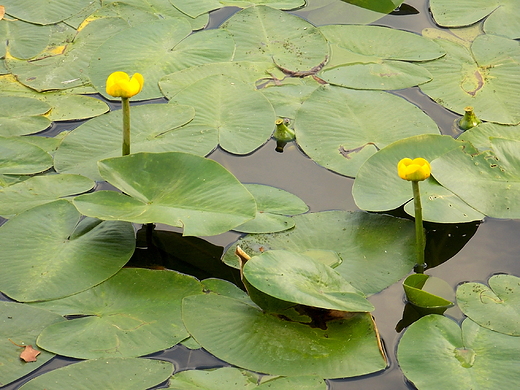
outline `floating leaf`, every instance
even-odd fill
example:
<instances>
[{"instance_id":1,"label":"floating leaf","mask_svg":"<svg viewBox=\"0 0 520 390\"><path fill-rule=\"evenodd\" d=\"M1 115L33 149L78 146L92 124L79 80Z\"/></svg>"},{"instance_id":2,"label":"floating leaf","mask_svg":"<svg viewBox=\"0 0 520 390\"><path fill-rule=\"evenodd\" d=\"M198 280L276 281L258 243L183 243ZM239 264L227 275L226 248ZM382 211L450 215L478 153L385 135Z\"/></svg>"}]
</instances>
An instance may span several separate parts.
<instances>
[{"instance_id":1,"label":"floating leaf","mask_svg":"<svg viewBox=\"0 0 520 390\"><path fill-rule=\"evenodd\" d=\"M185 2L181 0L170 0L171 3L177 8L188 15L193 17L227 6L243 7L243 8L255 5L265 4L273 8L285 10L294 9L303 6L306 2L303 0L208 0L193 2Z\"/></svg>"},{"instance_id":2,"label":"floating leaf","mask_svg":"<svg viewBox=\"0 0 520 390\"><path fill-rule=\"evenodd\" d=\"M196 113L194 118L186 128L200 131L217 130L219 135L219 143L222 148L231 153L240 154L247 154L253 152L268 140L274 130L275 116L274 110L268 100L251 86L229 77L222 75L215 75L203 79L182 90L172 99L171 103L190 105L194 108Z\"/></svg>"},{"instance_id":3,"label":"floating leaf","mask_svg":"<svg viewBox=\"0 0 520 390\"><path fill-rule=\"evenodd\" d=\"M512 140L520 140L520 125L513 126L509 125L502 125L488 122L486 123L482 123L475 127L462 133L458 138L459 140L471 142L472 145L481 151L486 150L490 150L492 147L491 139L496 138L504 138Z\"/></svg>"},{"instance_id":4,"label":"floating leaf","mask_svg":"<svg viewBox=\"0 0 520 390\"><path fill-rule=\"evenodd\" d=\"M65 200L59 200L29 209L11 219L0 227L0 245L2 249L0 256L0 265L3 271L0 275L0 290L10 297L19 301L32 301L58 298L82 291L102 282L118 271L128 260L133 253L135 244L133 226L128 223L113 221L102 221L90 218L83 219L73 205Z\"/></svg>"},{"instance_id":5,"label":"floating leaf","mask_svg":"<svg viewBox=\"0 0 520 390\"><path fill-rule=\"evenodd\" d=\"M20 360L20 348L12 344L36 344L36 338L44 328L53 323L65 320L62 316L42 309L32 307L18 303L0 301L0 346L2 353L0 356L0 386L4 386L36 369L51 359L55 355L43 349L39 355L37 361L31 364L27 364Z\"/></svg>"},{"instance_id":6,"label":"floating leaf","mask_svg":"<svg viewBox=\"0 0 520 390\"><path fill-rule=\"evenodd\" d=\"M426 114L417 107L398 97L385 92L375 91L361 91L331 86L323 86L314 92L302 105L297 113L295 122L296 140L306 154L319 164L335 172L349 176L356 176L358 169L366 160L380 149L395 141L418 134L439 133L437 126Z\"/></svg>"},{"instance_id":7,"label":"floating leaf","mask_svg":"<svg viewBox=\"0 0 520 390\"><path fill-rule=\"evenodd\" d=\"M50 90L61 90L90 84L87 70L90 61L98 47L110 37L129 26L122 19L112 18L105 19L99 19L88 24L78 32L73 41L61 47L61 51L52 55L29 61L24 61L13 59L7 59L7 67L17 78L23 84L40 92Z\"/></svg>"},{"instance_id":8,"label":"floating leaf","mask_svg":"<svg viewBox=\"0 0 520 390\"><path fill-rule=\"evenodd\" d=\"M501 334L481 327L469 319L464 320L460 329L457 323L446 317L434 314L422 318L410 326L405 332L398 346L397 357L402 370L407 378L420 390L433 390L450 388L465 389L476 389L515 388L520 378L520 369L518 363L518 350L520 346L520 338ZM440 375L440 373L449 373L449 375Z\"/></svg>"},{"instance_id":9,"label":"floating leaf","mask_svg":"<svg viewBox=\"0 0 520 390\"><path fill-rule=\"evenodd\" d=\"M101 175L104 179L121 190L124 194L113 191L100 191L75 197L74 204L85 215L110 220L122 220L137 223L163 223L184 228L184 235L193 235L206 236L219 234L227 231L254 217L256 209L256 205L252 196L235 177L217 162L194 155L177 152L167 153L138 153L127 156L103 160L98 163Z\"/></svg>"},{"instance_id":10,"label":"floating leaf","mask_svg":"<svg viewBox=\"0 0 520 390\"><path fill-rule=\"evenodd\" d=\"M516 195L520 187L520 161L518 157L520 152L520 140L510 140L502 138L491 138L490 143L493 150L480 153L472 153L462 149L454 149L443 155L436 161L432 161L432 171L435 178L440 184L454 193L469 205L485 215L498 218L520 218L520 200ZM465 180L460 180L461 176Z\"/></svg>"},{"instance_id":11,"label":"floating leaf","mask_svg":"<svg viewBox=\"0 0 520 390\"><path fill-rule=\"evenodd\" d=\"M321 27L320 30L332 46L332 57L324 70L319 76L330 83L356 89L376 89L385 90L405 88L424 83L431 80L431 76L427 70L411 62L431 60L441 56L445 53L439 46L432 41L413 33L379 26L331 25Z\"/></svg>"},{"instance_id":12,"label":"floating leaf","mask_svg":"<svg viewBox=\"0 0 520 390\"><path fill-rule=\"evenodd\" d=\"M370 158L366 162L359 170L352 191L355 202L359 208L371 211L383 211L395 209L406 203L405 211L413 215L413 202L409 202L413 195L410 182L401 179L397 173L397 163L403 158L408 157L413 158L420 156L431 162L448 151L460 148L463 144L449 136L433 135L420 135L398 141L386 147ZM431 176L420 184L424 220L439 222L466 222L483 219L484 215L471 207L453 193L439 185ZM439 172L439 168L432 168L433 177Z\"/></svg>"},{"instance_id":13,"label":"floating leaf","mask_svg":"<svg viewBox=\"0 0 520 390\"><path fill-rule=\"evenodd\" d=\"M373 305L364 297L363 293L355 288L333 269L307 256L300 254L283 250L272 250L253 257L244 264L243 273L248 283L264 293L281 300L312 307L351 312L369 312L374 310Z\"/></svg>"},{"instance_id":14,"label":"floating leaf","mask_svg":"<svg viewBox=\"0 0 520 390\"><path fill-rule=\"evenodd\" d=\"M327 322L327 329L314 328L295 322L287 321L262 312L255 304L215 294L186 297L183 301L183 320L192 337L208 351L217 357L231 364L258 372L274 375L316 375L322 378L335 378L361 375L384 369L387 364L380 348L374 324L370 314L366 313L353 314L352 318Z\"/></svg>"},{"instance_id":15,"label":"floating leaf","mask_svg":"<svg viewBox=\"0 0 520 390\"><path fill-rule=\"evenodd\" d=\"M233 55L234 45L233 39L227 32L220 30L210 30L199 32L188 37L192 32L190 24L184 19L173 18L153 22L143 23L136 27L123 31L107 40L93 55L90 67L90 79L100 94L108 98L114 99L106 94L105 87L106 78L112 71L125 71L130 74L138 72L144 76L145 82L142 90L133 100L146 100L163 96L158 87L158 81L166 75L193 66L213 62L230 61ZM114 56L114 50L119 54Z\"/></svg>"},{"instance_id":16,"label":"floating leaf","mask_svg":"<svg viewBox=\"0 0 520 390\"><path fill-rule=\"evenodd\" d=\"M248 233L268 233L286 230L294 226L294 222L286 216L292 215L301 214L309 210L308 206L298 197L286 191L269 186L256 184L246 184L245 186L254 197L257 205L257 210L256 217L252 220L233 229L236 231Z\"/></svg>"},{"instance_id":17,"label":"floating leaf","mask_svg":"<svg viewBox=\"0 0 520 390\"><path fill-rule=\"evenodd\" d=\"M438 309L441 311L437 314L442 314L447 308L453 306L453 302L433 292L430 286L434 286L438 289L440 289L452 291L450 286L441 279L425 274L412 274L407 277L403 283L404 288L408 302L419 308L434 309Z\"/></svg>"},{"instance_id":18,"label":"floating leaf","mask_svg":"<svg viewBox=\"0 0 520 390\"><path fill-rule=\"evenodd\" d=\"M34 390L45 389L50 390L79 388L96 388L110 390L120 389L131 390L139 390L156 386L170 377L174 368L172 363L154 359L125 358L125 359L111 358L85 361L62 367L37 377L24 384L20 389L27 390Z\"/></svg>"},{"instance_id":19,"label":"floating leaf","mask_svg":"<svg viewBox=\"0 0 520 390\"><path fill-rule=\"evenodd\" d=\"M91 4L91 0L62 0L58 1L40 0L2 0L7 14L19 19L36 24L53 24L64 20L72 16Z\"/></svg>"},{"instance_id":20,"label":"floating leaf","mask_svg":"<svg viewBox=\"0 0 520 390\"><path fill-rule=\"evenodd\" d=\"M443 58L421 64L432 74L433 80L420 86L421 90L438 103L447 108L462 115L465 107L472 106L478 117L482 120L506 124L518 124L520 120L520 114L517 109L520 104L520 98L516 92L520 87L520 71L518 65L520 58L520 49L518 42L504 37L489 35L479 35L473 42L470 48L466 47L464 43L457 43L442 39L435 40L447 53Z\"/></svg>"},{"instance_id":21,"label":"floating leaf","mask_svg":"<svg viewBox=\"0 0 520 390\"><path fill-rule=\"evenodd\" d=\"M202 293L201 284L193 277L172 271L125 268L103 283L83 292L57 300L35 303L33 305L66 315L85 315L81 317L44 328L37 341L38 346L61 355L85 359L92 359L104 357L136 357L169 348L189 336L181 320L181 301L183 297Z\"/></svg>"},{"instance_id":22,"label":"floating leaf","mask_svg":"<svg viewBox=\"0 0 520 390\"><path fill-rule=\"evenodd\" d=\"M0 137L0 174L32 174L41 172L49 169L52 165L52 156L39 147L23 141L23 139L16 137L10 138Z\"/></svg>"},{"instance_id":23,"label":"floating leaf","mask_svg":"<svg viewBox=\"0 0 520 390\"><path fill-rule=\"evenodd\" d=\"M0 47L0 56L4 58L7 52L9 55L21 59L28 59L37 55L46 48L50 40L51 28L47 26L36 25L19 20L0 20L0 36L2 40L2 44Z\"/></svg>"},{"instance_id":24,"label":"floating leaf","mask_svg":"<svg viewBox=\"0 0 520 390\"><path fill-rule=\"evenodd\" d=\"M259 5L247 8L235 14L220 27L231 34L236 43L235 61L274 61L277 65L292 71L307 71L323 62L328 56L328 46L325 38L318 29L303 19L266 6Z\"/></svg>"},{"instance_id":25,"label":"floating leaf","mask_svg":"<svg viewBox=\"0 0 520 390\"><path fill-rule=\"evenodd\" d=\"M4 137L23 135L35 133L45 130L51 125L51 121L44 115L51 109L50 105L39 100L27 97L7 96L3 96L0 100L0 135Z\"/></svg>"},{"instance_id":26,"label":"floating leaf","mask_svg":"<svg viewBox=\"0 0 520 390\"><path fill-rule=\"evenodd\" d=\"M464 283L458 286L457 291L457 303L463 313L481 326L502 333L514 336L520 336L520 278L512 275L495 275L488 279L489 287L480 283Z\"/></svg>"},{"instance_id":27,"label":"floating leaf","mask_svg":"<svg viewBox=\"0 0 520 390\"><path fill-rule=\"evenodd\" d=\"M6 218L36 206L56 200L63 197L79 194L91 190L95 185L94 181L79 175L60 174L62 175L35 176L24 181L2 189L0 189L0 216Z\"/></svg>"},{"instance_id":28,"label":"floating leaf","mask_svg":"<svg viewBox=\"0 0 520 390\"><path fill-rule=\"evenodd\" d=\"M311 250L315 253L318 249L322 253L336 252L342 262L338 265L333 264L335 270L352 285L367 295L379 292L408 274L415 264L415 234L413 222L384 215L370 214L361 212L327 211L328 212L310 213L292 217L296 226L289 231L269 234L252 234L242 238L228 249L222 260L227 264L237 267L238 261L234 253L237 243L248 254L253 256L267 250L280 249L301 253Z\"/></svg>"},{"instance_id":29,"label":"floating leaf","mask_svg":"<svg viewBox=\"0 0 520 390\"><path fill-rule=\"evenodd\" d=\"M170 379L170 384L168 389L179 390L251 390L257 388L258 376L250 372L230 367L224 367L212 370L193 370L178 372Z\"/></svg>"},{"instance_id":30,"label":"floating leaf","mask_svg":"<svg viewBox=\"0 0 520 390\"><path fill-rule=\"evenodd\" d=\"M483 28L486 33L505 36L513 39L520 38L520 27L517 20L520 16L517 0L459 0L455 1L445 0L431 0L430 5L432 14L437 24L446 27L458 27L471 25L485 18Z\"/></svg>"},{"instance_id":31,"label":"floating leaf","mask_svg":"<svg viewBox=\"0 0 520 390\"><path fill-rule=\"evenodd\" d=\"M148 104L140 106L132 107L131 149L132 153L141 152L155 152L182 151L202 155L208 154L216 145L218 141L216 132L196 130L180 127L193 119L194 111L192 107L161 104ZM102 180L96 163L100 160L111 157L121 156L121 140L122 110L117 110L82 124L66 136L55 155L55 169L61 173L77 173L95 180Z\"/></svg>"},{"instance_id":32,"label":"floating leaf","mask_svg":"<svg viewBox=\"0 0 520 390\"><path fill-rule=\"evenodd\" d=\"M36 350L31 346L33 345L28 345L24 347L24 351L20 354L20 358L26 362L36 362L37 360L37 356L42 352L37 350Z\"/></svg>"}]
</instances>

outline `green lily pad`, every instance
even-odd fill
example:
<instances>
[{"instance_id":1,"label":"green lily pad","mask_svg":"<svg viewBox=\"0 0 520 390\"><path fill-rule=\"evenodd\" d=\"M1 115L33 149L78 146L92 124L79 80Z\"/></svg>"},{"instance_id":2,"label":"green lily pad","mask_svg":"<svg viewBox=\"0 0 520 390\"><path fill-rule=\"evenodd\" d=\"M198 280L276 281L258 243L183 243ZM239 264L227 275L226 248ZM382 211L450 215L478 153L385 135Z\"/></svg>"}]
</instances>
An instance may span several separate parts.
<instances>
[{"instance_id":1,"label":"green lily pad","mask_svg":"<svg viewBox=\"0 0 520 390\"><path fill-rule=\"evenodd\" d=\"M73 41L61 47L62 52L55 53L52 55L29 61L25 61L14 59L6 59L8 69L15 75L20 82L29 87L40 92L50 90L61 90L91 84L88 75L88 65L98 47L110 37L129 26L124 20L116 18L105 18L96 20L88 24L78 32Z\"/></svg>"},{"instance_id":2,"label":"green lily pad","mask_svg":"<svg viewBox=\"0 0 520 390\"><path fill-rule=\"evenodd\" d=\"M307 71L323 62L328 56L328 46L325 38L318 29L303 19L270 7L260 5L247 8L235 14L220 27L229 32L236 42L235 61L274 61L276 64L292 71Z\"/></svg>"},{"instance_id":3,"label":"green lily pad","mask_svg":"<svg viewBox=\"0 0 520 390\"><path fill-rule=\"evenodd\" d=\"M268 295L285 301L312 307L352 312L369 312L374 310L373 306L365 297L363 293L355 288L333 269L307 256L300 254L283 250L273 250L253 257L247 261L243 269L243 274L247 281L257 289Z\"/></svg>"},{"instance_id":4,"label":"green lily pad","mask_svg":"<svg viewBox=\"0 0 520 390\"><path fill-rule=\"evenodd\" d=\"M189 22L193 30L198 30L204 28L207 24L210 16L206 13L196 17L192 17L173 6L171 0L149 0L145 1L139 0L103 0L103 7L93 14L92 17L107 16L116 16L127 20L131 25L136 26L143 22L161 19L174 18L184 18Z\"/></svg>"},{"instance_id":5,"label":"green lily pad","mask_svg":"<svg viewBox=\"0 0 520 390\"><path fill-rule=\"evenodd\" d=\"M412 221L381 215L359 212L328 211L324 212L304 214L292 217L296 226L289 231L267 234L251 234L240 239L226 251L223 260L228 265L238 267L238 260L235 255L236 244L240 246L248 255L253 256L268 250L281 249L301 253L318 250L336 252L342 262L334 268L347 281L366 295L377 293L407 275L415 264L415 234L414 225Z\"/></svg>"},{"instance_id":6,"label":"green lily pad","mask_svg":"<svg viewBox=\"0 0 520 390\"><path fill-rule=\"evenodd\" d=\"M0 345L3 352L0 357L0 386L4 386L13 381L33 371L51 359L55 355L42 349L35 362L27 363L21 360L19 356L23 349L13 344L13 342L19 345L31 345L36 349L36 339L40 332L50 324L65 320L62 316L42 309L30 307L30 306L12 302L0 302Z\"/></svg>"},{"instance_id":7,"label":"green lily pad","mask_svg":"<svg viewBox=\"0 0 520 390\"><path fill-rule=\"evenodd\" d=\"M173 364L169 362L153 359L123 358L111 358L85 361L59 368L35 378L24 384L20 389L27 390L35 390L40 389L55 390L69 388L81 389L96 388L110 390L122 389L131 390L140 390L153 387L168 379L174 370Z\"/></svg>"},{"instance_id":8,"label":"green lily pad","mask_svg":"<svg viewBox=\"0 0 520 390\"><path fill-rule=\"evenodd\" d=\"M61 174L63 175L54 175L38 176L32 177L24 181L2 189L0 189L0 216L7 218L31 208L43 204L48 203L61 198L78 194L91 190L96 185L93 181L83 176L77 175Z\"/></svg>"},{"instance_id":9,"label":"green lily pad","mask_svg":"<svg viewBox=\"0 0 520 390\"><path fill-rule=\"evenodd\" d=\"M19 19L32 23L45 25L57 23L74 15L91 4L91 0L62 0L58 1L40 0L2 0L7 14Z\"/></svg>"},{"instance_id":10,"label":"green lily pad","mask_svg":"<svg viewBox=\"0 0 520 390\"><path fill-rule=\"evenodd\" d=\"M514 0L459 0L455 1L445 0L431 0L430 5L432 14L437 24L446 27L458 27L470 25L484 19L483 28L486 33L505 36L513 39L520 38L520 26L517 19L520 18L520 11L518 8L518 3Z\"/></svg>"},{"instance_id":11,"label":"green lily pad","mask_svg":"<svg viewBox=\"0 0 520 390\"><path fill-rule=\"evenodd\" d=\"M25 142L19 137L8 138L4 137L0 137L0 174L32 174L42 172L48 169L52 166L52 159L51 155L39 147L27 142Z\"/></svg>"},{"instance_id":12,"label":"green lily pad","mask_svg":"<svg viewBox=\"0 0 520 390\"><path fill-rule=\"evenodd\" d=\"M454 193L468 204L485 215L498 218L520 218L520 199L515 195L520 187L520 162L518 158L520 151L520 140L510 140L502 138L491 138L490 142L493 149L479 153L472 153L462 149L454 149L443 155L436 161L432 162L432 172L439 183ZM461 176L465 180L460 180Z\"/></svg>"},{"instance_id":13,"label":"green lily pad","mask_svg":"<svg viewBox=\"0 0 520 390\"><path fill-rule=\"evenodd\" d=\"M192 107L161 104L148 104L131 108L131 152L158 152L181 151L202 155L208 154L216 145L218 141L216 132L195 130L181 127L193 119L194 111ZM102 180L96 162L106 158L121 156L122 134L122 110L117 110L91 120L79 126L65 137L55 155L54 164L56 170L61 173L77 173L95 180Z\"/></svg>"},{"instance_id":14,"label":"green lily pad","mask_svg":"<svg viewBox=\"0 0 520 390\"><path fill-rule=\"evenodd\" d=\"M513 126L509 125L503 125L487 122L486 123L482 123L477 126L466 131L459 136L458 139L464 141L469 141L475 147L481 151L486 150L492 150L491 138L504 138L514 140L520 140L520 125Z\"/></svg>"},{"instance_id":15,"label":"green lily pad","mask_svg":"<svg viewBox=\"0 0 520 390\"><path fill-rule=\"evenodd\" d=\"M197 82L209 76L222 75L227 75L235 80L250 84L254 86L256 81L262 78L270 76L268 72L276 70L276 66L271 62L260 62L239 61L235 62L219 62L199 65L190 67L165 76L159 82L159 86L163 94L170 100L174 98L179 92Z\"/></svg>"},{"instance_id":16,"label":"green lily pad","mask_svg":"<svg viewBox=\"0 0 520 390\"><path fill-rule=\"evenodd\" d=\"M447 308L453 306L453 302L432 292L429 286L434 285L437 289L442 288L447 290L451 290L451 287L441 279L425 274L413 274L408 276L403 283L404 288L408 302L420 308L435 309L440 309L443 311Z\"/></svg>"},{"instance_id":17,"label":"green lily pad","mask_svg":"<svg viewBox=\"0 0 520 390\"><path fill-rule=\"evenodd\" d=\"M489 287L480 283L464 283L458 286L457 291L457 303L463 313L481 326L492 330L498 332L514 336L520 336L520 278L512 275L501 275L493 275L488 281Z\"/></svg>"},{"instance_id":18,"label":"green lily pad","mask_svg":"<svg viewBox=\"0 0 520 390\"><path fill-rule=\"evenodd\" d=\"M132 224L115 221L102 221L90 218L83 219L73 205L66 200L59 200L38 206L24 212L11 219L0 228L0 245L2 249L0 256L0 265L3 271L0 276L0 291L18 301L32 301L54 299L82 291L102 282L117 272L128 260L134 251L135 241Z\"/></svg>"},{"instance_id":19,"label":"green lily pad","mask_svg":"<svg viewBox=\"0 0 520 390\"><path fill-rule=\"evenodd\" d=\"M431 76L429 71L411 62L432 60L440 57L446 53L433 41L413 33L379 26L330 25L319 28L331 45L332 56L324 71L318 75L329 83L357 89L374 89L385 90L405 88L431 81Z\"/></svg>"},{"instance_id":20,"label":"green lily pad","mask_svg":"<svg viewBox=\"0 0 520 390\"><path fill-rule=\"evenodd\" d=\"M360 168L353 186L352 193L357 206L363 210L376 211L383 211L395 209L408 202L404 210L413 215L413 203L409 201L413 196L411 183L400 178L397 173L397 163L403 158L407 157L414 158L419 156L431 162L448 151L460 148L463 144L449 136L433 135L421 135L400 140L386 147L366 161L364 165ZM471 207L453 193L439 185L431 176L430 178L420 183L421 199L423 210L423 219L428 221L443 222L465 222L482 219L484 215ZM433 177L437 174L440 169L432 168Z\"/></svg>"},{"instance_id":21,"label":"green lily pad","mask_svg":"<svg viewBox=\"0 0 520 390\"><path fill-rule=\"evenodd\" d=\"M254 5L260 5L264 4L276 9L288 10L298 8L305 4L305 0L208 0L193 2L187 2L180 0L169 0L173 5L184 13L193 17L224 7L224 6L239 7L245 8Z\"/></svg>"},{"instance_id":22,"label":"green lily pad","mask_svg":"<svg viewBox=\"0 0 520 390\"><path fill-rule=\"evenodd\" d=\"M114 71L124 71L130 74L141 73L144 77L145 82L141 92L132 99L136 100L146 100L163 96L158 87L158 81L163 77L171 73L190 67L206 63L228 61L233 57L234 43L230 35L222 30L209 30L190 35L192 31L189 22L184 19L173 18L144 23L121 32L108 39L93 55L90 67L90 78L97 91L109 99L114 99L106 94L105 85L107 77ZM115 47L118 55L114 56Z\"/></svg>"},{"instance_id":23,"label":"green lily pad","mask_svg":"<svg viewBox=\"0 0 520 390\"><path fill-rule=\"evenodd\" d=\"M0 22L0 35L2 43L0 46L0 56L5 58L7 51L10 56L21 59L28 59L37 55L47 47L50 39L50 26L45 26L37 25L19 20L10 20L2 19Z\"/></svg>"},{"instance_id":24,"label":"green lily pad","mask_svg":"<svg viewBox=\"0 0 520 390\"><path fill-rule=\"evenodd\" d=\"M98 163L101 175L108 182L120 189L123 193L112 191L99 191L74 198L74 205L85 215L108 220L122 220L137 223L163 223L184 228L184 235L208 236L223 233L255 217L256 205L252 196L235 177L217 162L194 155L177 152L165 153L140 153L127 156L103 160Z\"/></svg>"},{"instance_id":25,"label":"green lily pad","mask_svg":"<svg viewBox=\"0 0 520 390\"><path fill-rule=\"evenodd\" d=\"M47 116L50 121L59 121L85 119L103 114L109 110L108 105L101 100L93 97L72 94L74 89L54 92L50 91L43 94L25 86L18 82L11 74L5 77L0 77L0 92L1 96L7 95L10 96L20 96L38 99L52 106Z\"/></svg>"},{"instance_id":26,"label":"green lily pad","mask_svg":"<svg viewBox=\"0 0 520 390\"><path fill-rule=\"evenodd\" d=\"M460 329L457 323L446 317L434 314L421 318L406 330L398 346L397 357L402 370L407 378L420 390L432 390L453 388L460 389L502 389L515 388L520 378L520 368L518 364L518 351L520 347L520 338L502 334L481 327L469 319L464 320ZM449 375L440 375L440 373L449 373Z\"/></svg>"},{"instance_id":27,"label":"green lily pad","mask_svg":"<svg viewBox=\"0 0 520 390\"><path fill-rule=\"evenodd\" d=\"M421 134L438 134L439 130L433 120L417 107L398 97L382 91L361 91L329 86L322 86L314 92L301 106L295 118L296 141L307 155L320 165L335 172L349 176L356 176L359 168L368 158L387 145L403 138Z\"/></svg>"},{"instance_id":28,"label":"green lily pad","mask_svg":"<svg viewBox=\"0 0 520 390\"><path fill-rule=\"evenodd\" d=\"M315 376L297 376L272 378L257 384L261 379L258 374L230 367L222 367L222 368L207 370L193 370L178 372L170 379L170 384L169 389L180 390L267 390L265 389L278 390L296 389L303 390L325 390L327 386L323 379Z\"/></svg>"},{"instance_id":29,"label":"green lily pad","mask_svg":"<svg viewBox=\"0 0 520 390\"><path fill-rule=\"evenodd\" d=\"M275 114L272 106L265 97L251 86L229 77L222 75L215 75L203 79L182 90L169 103L188 105L194 107L196 113L194 118L187 127L199 131L217 130L219 135L219 143L222 148L231 153L240 154L247 154L252 152L263 144L270 138L275 126Z\"/></svg>"},{"instance_id":30,"label":"green lily pad","mask_svg":"<svg viewBox=\"0 0 520 390\"><path fill-rule=\"evenodd\" d=\"M85 359L113 357L136 357L169 348L189 336L181 320L181 301L183 297L202 293L202 286L195 278L174 271L125 268L103 283L83 292L57 300L35 303L33 305L66 315L85 315L83 317L52 325L44 329L38 338L37 343L40 347L61 355Z\"/></svg>"},{"instance_id":31,"label":"green lily pad","mask_svg":"<svg viewBox=\"0 0 520 390\"><path fill-rule=\"evenodd\" d=\"M0 100L0 135L4 137L23 135L35 133L42 131L51 126L51 121L43 115L51 110L50 105L39 100L26 97L10 96L3 96Z\"/></svg>"},{"instance_id":32,"label":"green lily pad","mask_svg":"<svg viewBox=\"0 0 520 390\"><path fill-rule=\"evenodd\" d=\"M281 231L289 229L295 225L292 219L286 216L301 214L307 212L309 209L305 202L296 196L286 191L266 185L252 184L246 184L245 186L254 197L257 205L257 212L254 219L233 229L233 230L246 233L267 233Z\"/></svg>"},{"instance_id":33,"label":"green lily pad","mask_svg":"<svg viewBox=\"0 0 520 390\"><path fill-rule=\"evenodd\" d=\"M458 43L442 39L435 40L447 53L443 58L421 64L432 74L433 80L428 83L420 85L420 89L438 103L447 108L462 115L465 107L470 106L481 120L505 124L518 124L520 120L520 114L517 108L520 104L520 99L516 93L520 86L520 71L518 67L518 62L520 58L520 49L518 42L504 37L489 35L481 35L476 37L468 49L464 43Z\"/></svg>"},{"instance_id":34,"label":"green lily pad","mask_svg":"<svg viewBox=\"0 0 520 390\"><path fill-rule=\"evenodd\" d=\"M281 319L275 316L263 313L255 304L215 294L204 295L186 297L183 301L183 320L192 337L208 351L217 357L233 365L258 372L274 375L316 375L322 378L334 378L356 376L378 371L386 368L386 362L379 345L374 323L369 313L353 314L351 318L327 322L327 329L312 328L306 325Z\"/></svg>"}]
</instances>

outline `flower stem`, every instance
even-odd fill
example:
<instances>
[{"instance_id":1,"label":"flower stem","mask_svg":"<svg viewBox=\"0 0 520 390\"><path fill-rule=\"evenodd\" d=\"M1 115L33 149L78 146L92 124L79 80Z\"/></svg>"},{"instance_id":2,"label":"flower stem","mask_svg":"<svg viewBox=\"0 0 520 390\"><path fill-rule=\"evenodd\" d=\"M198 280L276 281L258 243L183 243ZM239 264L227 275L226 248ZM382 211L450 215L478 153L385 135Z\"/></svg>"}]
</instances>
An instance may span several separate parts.
<instances>
[{"instance_id":1,"label":"flower stem","mask_svg":"<svg viewBox=\"0 0 520 390\"><path fill-rule=\"evenodd\" d=\"M416 273L424 273L425 267L424 255L425 245L425 238L423 226L422 210L420 194L419 185L419 181L412 181L413 193L414 198L415 216L416 243L417 263L415 269Z\"/></svg>"},{"instance_id":2,"label":"flower stem","mask_svg":"<svg viewBox=\"0 0 520 390\"><path fill-rule=\"evenodd\" d=\"M122 155L125 156L130 154L130 107L129 98L122 97L123 125L123 138L122 151Z\"/></svg>"}]
</instances>

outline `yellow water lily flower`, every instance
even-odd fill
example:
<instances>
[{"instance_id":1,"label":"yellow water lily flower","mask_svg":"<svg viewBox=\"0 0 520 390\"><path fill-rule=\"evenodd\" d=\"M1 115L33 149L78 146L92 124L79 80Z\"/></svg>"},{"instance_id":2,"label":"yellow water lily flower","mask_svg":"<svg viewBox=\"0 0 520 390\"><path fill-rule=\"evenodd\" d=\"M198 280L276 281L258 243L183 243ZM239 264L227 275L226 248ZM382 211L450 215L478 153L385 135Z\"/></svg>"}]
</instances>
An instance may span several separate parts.
<instances>
[{"instance_id":1,"label":"yellow water lily flower","mask_svg":"<svg viewBox=\"0 0 520 390\"><path fill-rule=\"evenodd\" d=\"M106 84L106 93L114 97L130 98L134 96L140 92L143 88L144 80L143 76L139 73L135 73L131 78L127 73L120 71L116 71L111 74L107 79Z\"/></svg>"},{"instance_id":2,"label":"yellow water lily flower","mask_svg":"<svg viewBox=\"0 0 520 390\"><path fill-rule=\"evenodd\" d=\"M429 162L423 158L417 158L413 159L405 158L400 160L397 166L398 174L402 179L410 181L422 181L426 179L430 176L431 172L431 168Z\"/></svg>"}]
</instances>

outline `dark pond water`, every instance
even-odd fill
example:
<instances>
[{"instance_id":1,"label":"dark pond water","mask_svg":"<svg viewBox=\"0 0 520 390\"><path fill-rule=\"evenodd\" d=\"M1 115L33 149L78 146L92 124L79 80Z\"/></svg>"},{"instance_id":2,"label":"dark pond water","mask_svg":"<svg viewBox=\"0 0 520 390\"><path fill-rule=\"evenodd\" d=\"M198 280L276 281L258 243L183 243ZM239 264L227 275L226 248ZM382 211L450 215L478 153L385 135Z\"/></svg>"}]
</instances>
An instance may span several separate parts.
<instances>
[{"instance_id":1,"label":"dark pond water","mask_svg":"<svg viewBox=\"0 0 520 390\"><path fill-rule=\"evenodd\" d=\"M487 219L481 223L462 226L430 226L429 243L431 252L440 252L442 258L452 257L448 260L426 272L447 281L454 290L458 283L466 281L486 282L493 273L505 273L520 275L520 221ZM213 152L210 157L223 165L244 183L261 183L284 189L295 194L304 200L313 212L336 209L353 211L358 210L351 196L352 179L338 175L320 167L308 158L293 144L288 144L282 154L275 152L275 142L271 141L254 153L244 157L234 156L220 150ZM379 373L355 378L329 381L329 388L333 390L380 390L396 390L415 389L406 381L397 364L395 353L400 334L394 329L402 317L404 305L404 293L400 282L369 298L376 308L373 313L386 349L390 367ZM227 364L200 350L190 350L182 346L177 346L150 356L173 362L177 371L189 369L225 366ZM423 28L435 26L428 11L428 0L407 0L406 4L418 12L412 14L390 15L372 23L420 33ZM452 125L457 116L434 103L416 88L394 92L420 107L435 120L443 133L453 135ZM2 388L8 390L13 390L34 376L71 363L77 360L57 357L29 376ZM223 247L238 239L239 234L227 233L207 240ZM210 26L215 27L236 10L226 9L213 14ZM54 135L61 131L75 128L78 123L63 123L52 127L43 135ZM463 317L457 307L447 310L446 315L460 321ZM304 17L308 16L304 10L296 13ZM162 230L168 230L167 226L157 226ZM118 109L118 105L111 104L111 109ZM8 299L0 294L0 299Z\"/></svg>"}]
</instances>

